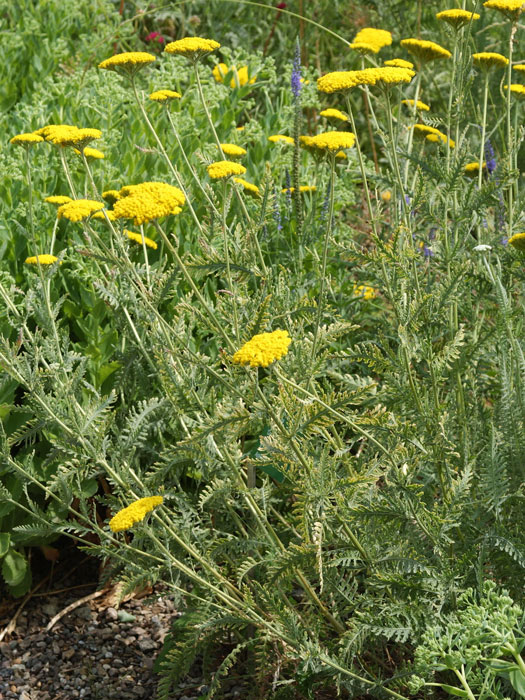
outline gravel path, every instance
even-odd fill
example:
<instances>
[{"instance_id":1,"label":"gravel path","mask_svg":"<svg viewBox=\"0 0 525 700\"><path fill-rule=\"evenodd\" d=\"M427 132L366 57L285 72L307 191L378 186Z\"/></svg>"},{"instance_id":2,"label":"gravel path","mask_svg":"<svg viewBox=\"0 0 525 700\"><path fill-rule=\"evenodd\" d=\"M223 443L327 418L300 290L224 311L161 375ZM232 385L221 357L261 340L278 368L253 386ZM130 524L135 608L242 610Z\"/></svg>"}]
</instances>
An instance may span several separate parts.
<instances>
[{"instance_id":1,"label":"gravel path","mask_svg":"<svg viewBox=\"0 0 525 700\"><path fill-rule=\"evenodd\" d=\"M101 596L77 607L59 620L48 633L45 629L50 620L67 606L96 590L96 584L56 594L52 592L80 583L78 571L74 578L60 581L43 594L36 595L29 600L18 618L15 631L0 643L0 700L73 700L77 698L88 700L134 700L155 698L156 677L152 672L153 664L176 613L171 598L157 590L158 597L130 600L121 604L118 609L108 605L107 597ZM197 679L188 678L181 686L180 693L173 694L173 700L188 700L199 697L205 689ZM0 612L0 631L5 628L21 600L5 614Z\"/></svg>"}]
</instances>

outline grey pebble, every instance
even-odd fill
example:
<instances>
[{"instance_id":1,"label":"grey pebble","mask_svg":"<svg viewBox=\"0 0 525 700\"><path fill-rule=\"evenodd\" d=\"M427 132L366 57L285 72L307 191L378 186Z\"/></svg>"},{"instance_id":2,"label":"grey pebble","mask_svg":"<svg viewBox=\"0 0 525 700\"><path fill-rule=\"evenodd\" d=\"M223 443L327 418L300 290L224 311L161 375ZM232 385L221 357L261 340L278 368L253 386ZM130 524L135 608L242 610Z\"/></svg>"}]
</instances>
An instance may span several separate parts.
<instances>
[{"instance_id":1,"label":"grey pebble","mask_svg":"<svg viewBox=\"0 0 525 700\"><path fill-rule=\"evenodd\" d=\"M112 607L108 607L105 612L106 612L106 616L111 620L117 620L118 618L118 614L116 609Z\"/></svg>"}]
</instances>

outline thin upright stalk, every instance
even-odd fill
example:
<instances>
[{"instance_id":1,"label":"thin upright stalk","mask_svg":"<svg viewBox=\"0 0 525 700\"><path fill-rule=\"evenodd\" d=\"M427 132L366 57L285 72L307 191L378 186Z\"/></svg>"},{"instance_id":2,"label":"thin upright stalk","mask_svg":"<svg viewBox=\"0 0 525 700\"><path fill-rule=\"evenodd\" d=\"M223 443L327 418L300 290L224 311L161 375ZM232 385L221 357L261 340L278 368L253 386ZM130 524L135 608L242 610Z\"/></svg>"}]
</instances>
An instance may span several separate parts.
<instances>
[{"instance_id":1,"label":"thin upright stalk","mask_svg":"<svg viewBox=\"0 0 525 700\"><path fill-rule=\"evenodd\" d=\"M237 303L236 293L233 287L233 282L231 272L229 253L229 248L228 233L226 221L227 207L227 181L223 180L223 199L221 211L221 225L223 237L224 252L226 268L226 272L229 290L228 290L231 295L233 307L234 327L235 336L238 342L240 341L239 328L239 323Z\"/></svg>"}]
</instances>

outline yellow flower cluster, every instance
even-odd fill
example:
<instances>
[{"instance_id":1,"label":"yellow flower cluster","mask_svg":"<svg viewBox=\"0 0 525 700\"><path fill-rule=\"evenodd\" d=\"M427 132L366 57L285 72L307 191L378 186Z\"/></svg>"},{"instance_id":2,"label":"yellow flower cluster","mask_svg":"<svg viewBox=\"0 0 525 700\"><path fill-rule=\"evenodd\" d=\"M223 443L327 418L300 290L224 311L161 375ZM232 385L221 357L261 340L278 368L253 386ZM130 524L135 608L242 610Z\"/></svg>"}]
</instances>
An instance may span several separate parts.
<instances>
[{"instance_id":1,"label":"yellow flower cluster","mask_svg":"<svg viewBox=\"0 0 525 700\"><path fill-rule=\"evenodd\" d=\"M230 157L237 158L244 156L247 152L245 149L235 144L224 143L226 144L220 144L222 150L224 154Z\"/></svg>"},{"instance_id":2,"label":"yellow flower cluster","mask_svg":"<svg viewBox=\"0 0 525 700\"><path fill-rule=\"evenodd\" d=\"M451 148L455 148L455 142L451 139L447 139L447 136L438 129L424 124L415 124L413 128L417 134L418 133L426 137L430 141L435 143L440 142L446 143L449 142Z\"/></svg>"},{"instance_id":3,"label":"yellow flower cluster","mask_svg":"<svg viewBox=\"0 0 525 700\"><path fill-rule=\"evenodd\" d=\"M465 165L464 170L467 175L471 176L475 175L479 173L479 163L478 161L474 161L469 163ZM481 168L485 169L486 167L486 162L484 161Z\"/></svg>"},{"instance_id":4,"label":"yellow flower cluster","mask_svg":"<svg viewBox=\"0 0 525 700\"><path fill-rule=\"evenodd\" d=\"M112 189L102 192L102 197L111 204L112 204L121 198L120 192L116 190Z\"/></svg>"},{"instance_id":5,"label":"yellow flower cluster","mask_svg":"<svg viewBox=\"0 0 525 700\"><path fill-rule=\"evenodd\" d=\"M220 48L220 43L213 40L196 37L187 37L183 39L168 43L164 50L167 53L177 55L182 55L191 58L198 58L219 48Z\"/></svg>"},{"instance_id":6,"label":"yellow flower cluster","mask_svg":"<svg viewBox=\"0 0 525 700\"><path fill-rule=\"evenodd\" d=\"M525 64L516 64L518 65L513 65L513 69L519 71L524 71L525 73Z\"/></svg>"},{"instance_id":7,"label":"yellow flower cluster","mask_svg":"<svg viewBox=\"0 0 525 700\"><path fill-rule=\"evenodd\" d=\"M508 243L517 249L521 251L525 251L525 232L517 233L512 236L508 241Z\"/></svg>"},{"instance_id":8,"label":"yellow flower cluster","mask_svg":"<svg viewBox=\"0 0 525 700\"><path fill-rule=\"evenodd\" d=\"M24 133L15 136L10 139L10 143L14 145L28 146L37 143L41 142L44 140L42 136L38 134L34 133Z\"/></svg>"},{"instance_id":9,"label":"yellow flower cluster","mask_svg":"<svg viewBox=\"0 0 525 700\"><path fill-rule=\"evenodd\" d=\"M411 53L420 61L424 63L433 60L451 57L451 52L434 42L426 40L422 40L414 38L405 39L400 41L401 45Z\"/></svg>"},{"instance_id":10,"label":"yellow flower cluster","mask_svg":"<svg viewBox=\"0 0 525 700\"><path fill-rule=\"evenodd\" d=\"M78 222L91 216L95 212L104 208L104 204L98 201L85 199L78 200L73 200L60 206L57 212L57 218L65 218L73 222Z\"/></svg>"},{"instance_id":11,"label":"yellow flower cluster","mask_svg":"<svg viewBox=\"0 0 525 700\"><path fill-rule=\"evenodd\" d=\"M238 163L226 160L211 163L207 168L208 175L213 179L222 179L230 177L232 175L241 175L246 172L246 168Z\"/></svg>"},{"instance_id":12,"label":"yellow flower cluster","mask_svg":"<svg viewBox=\"0 0 525 700\"><path fill-rule=\"evenodd\" d=\"M238 69L234 66L229 67L223 63L219 63L213 68L212 73L217 83L218 82L223 83L228 73L232 73L233 77L231 79L230 84L230 88L241 87L247 84L247 83L252 84L256 82L256 76L249 78L248 67L244 66Z\"/></svg>"},{"instance_id":13,"label":"yellow flower cluster","mask_svg":"<svg viewBox=\"0 0 525 700\"><path fill-rule=\"evenodd\" d=\"M71 197L62 195L53 195L55 196L50 196L45 198L44 201L59 206L67 203L73 201Z\"/></svg>"},{"instance_id":14,"label":"yellow flower cluster","mask_svg":"<svg viewBox=\"0 0 525 700\"><path fill-rule=\"evenodd\" d=\"M122 187L119 193L121 197L114 203L113 210L117 218L133 219L136 226L140 225L158 218L173 214L179 214L185 201L185 196L180 189L169 184L157 182L147 182L136 185Z\"/></svg>"},{"instance_id":15,"label":"yellow flower cluster","mask_svg":"<svg viewBox=\"0 0 525 700\"><path fill-rule=\"evenodd\" d=\"M234 177L233 181L243 187L244 191L255 196L259 196L260 192L259 187L243 179L244 178Z\"/></svg>"},{"instance_id":16,"label":"yellow flower cluster","mask_svg":"<svg viewBox=\"0 0 525 700\"><path fill-rule=\"evenodd\" d=\"M482 69L487 69L494 66L497 67L504 67L508 65L509 61L506 57L498 53L490 52L480 52L472 55L474 65Z\"/></svg>"},{"instance_id":17,"label":"yellow flower cluster","mask_svg":"<svg viewBox=\"0 0 525 700\"><path fill-rule=\"evenodd\" d=\"M280 359L287 354L291 339L287 331L283 330L277 330L273 332L258 334L254 336L237 351L232 358L234 363L244 365L248 364L252 367L266 367L275 361Z\"/></svg>"},{"instance_id":18,"label":"yellow flower cluster","mask_svg":"<svg viewBox=\"0 0 525 700\"><path fill-rule=\"evenodd\" d=\"M157 506L163 503L163 496L153 496L139 499L125 508L119 511L109 522L109 526L112 532L118 532L130 529L136 523L142 521L147 514Z\"/></svg>"},{"instance_id":19,"label":"yellow flower cluster","mask_svg":"<svg viewBox=\"0 0 525 700\"><path fill-rule=\"evenodd\" d=\"M26 264L36 264L40 263L40 265L51 265L57 262L58 258L55 256L47 254L41 254L37 256L31 256L26 258L25 261ZM62 264L62 261L59 262Z\"/></svg>"},{"instance_id":20,"label":"yellow flower cluster","mask_svg":"<svg viewBox=\"0 0 525 700\"><path fill-rule=\"evenodd\" d=\"M60 146L75 146L82 149L91 141L100 138L102 134L100 130L93 128L79 128L75 126L67 125L46 125L33 133L43 137L47 141Z\"/></svg>"},{"instance_id":21,"label":"yellow flower cluster","mask_svg":"<svg viewBox=\"0 0 525 700\"><path fill-rule=\"evenodd\" d=\"M345 149L353 147L355 142L355 136L352 132L330 131L329 132L321 133L314 136L301 136L301 140L304 145L309 148L321 151L336 152L342 149Z\"/></svg>"},{"instance_id":22,"label":"yellow flower cluster","mask_svg":"<svg viewBox=\"0 0 525 700\"><path fill-rule=\"evenodd\" d=\"M513 20L517 19L522 10L523 10L524 0L488 0L482 4L488 9L494 9L500 11Z\"/></svg>"},{"instance_id":23,"label":"yellow flower cluster","mask_svg":"<svg viewBox=\"0 0 525 700\"><path fill-rule=\"evenodd\" d=\"M521 99L525 98L525 85L519 84L511 84L510 86L510 90L514 95L520 99ZM504 89L506 90L508 89L508 85L504 85Z\"/></svg>"},{"instance_id":24,"label":"yellow flower cluster","mask_svg":"<svg viewBox=\"0 0 525 700\"><path fill-rule=\"evenodd\" d=\"M416 105L416 109L423 111L429 111L430 107L425 103L419 100L418 100ZM416 102L412 99L404 99L406 100L402 100L402 104L413 108L415 103Z\"/></svg>"},{"instance_id":25,"label":"yellow flower cluster","mask_svg":"<svg viewBox=\"0 0 525 700\"><path fill-rule=\"evenodd\" d=\"M135 70L156 60L155 56L146 52L123 52L115 55L101 62L98 67L102 69L115 70L122 69L126 71Z\"/></svg>"},{"instance_id":26,"label":"yellow flower cluster","mask_svg":"<svg viewBox=\"0 0 525 700\"><path fill-rule=\"evenodd\" d=\"M455 28L459 28L470 21L478 20L481 15L462 9L449 9L437 13L436 16L437 19L445 21Z\"/></svg>"},{"instance_id":27,"label":"yellow flower cluster","mask_svg":"<svg viewBox=\"0 0 525 700\"><path fill-rule=\"evenodd\" d=\"M321 110L320 115L326 118L331 118L343 121L348 121L348 116L340 110L332 108Z\"/></svg>"},{"instance_id":28,"label":"yellow flower cluster","mask_svg":"<svg viewBox=\"0 0 525 700\"><path fill-rule=\"evenodd\" d=\"M373 68L368 68L360 70L346 71L338 71L326 74L317 80L317 86L319 91L326 93L332 93L347 90L362 85L382 85L397 84L403 82L410 82L415 74L412 69L388 66Z\"/></svg>"},{"instance_id":29,"label":"yellow flower cluster","mask_svg":"<svg viewBox=\"0 0 525 700\"><path fill-rule=\"evenodd\" d=\"M392 41L392 34L388 31L380 29L370 28L365 28L360 30L349 47L362 53L377 53L384 47L391 45Z\"/></svg>"},{"instance_id":30,"label":"yellow flower cluster","mask_svg":"<svg viewBox=\"0 0 525 700\"><path fill-rule=\"evenodd\" d=\"M181 94L175 91L167 89L160 89L162 90L155 91L149 95L149 99L160 102L166 101L174 99L181 98Z\"/></svg>"},{"instance_id":31,"label":"yellow flower cluster","mask_svg":"<svg viewBox=\"0 0 525 700\"><path fill-rule=\"evenodd\" d=\"M142 245L143 242L146 246L155 250L158 248L157 243L151 239L147 237L124 228L124 234L131 240Z\"/></svg>"},{"instance_id":32,"label":"yellow flower cluster","mask_svg":"<svg viewBox=\"0 0 525 700\"><path fill-rule=\"evenodd\" d=\"M84 148L84 155L89 158L96 159L105 159L104 153L103 153L97 149L89 147ZM74 149L76 154L81 155L81 151Z\"/></svg>"},{"instance_id":33,"label":"yellow flower cluster","mask_svg":"<svg viewBox=\"0 0 525 700\"><path fill-rule=\"evenodd\" d=\"M397 59L392 59L384 61L385 66L402 68L413 69L415 65L409 61L403 59L395 58Z\"/></svg>"},{"instance_id":34,"label":"yellow flower cluster","mask_svg":"<svg viewBox=\"0 0 525 700\"><path fill-rule=\"evenodd\" d=\"M274 143L279 143L279 142L293 145L295 140L291 137L286 135L272 135L268 137L268 140Z\"/></svg>"},{"instance_id":35,"label":"yellow flower cluster","mask_svg":"<svg viewBox=\"0 0 525 700\"><path fill-rule=\"evenodd\" d=\"M354 284L353 291L354 296L360 297L366 300L372 299L378 296L378 290L368 285L360 285Z\"/></svg>"},{"instance_id":36,"label":"yellow flower cluster","mask_svg":"<svg viewBox=\"0 0 525 700\"><path fill-rule=\"evenodd\" d=\"M316 191L318 187L314 186L304 185L306 186L300 186L299 188L299 192L309 192ZM280 191L283 193L291 193L295 192L295 188L293 187L289 187L291 188L285 188Z\"/></svg>"},{"instance_id":37,"label":"yellow flower cluster","mask_svg":"<svg viewBox=\"0 0 525 700\"><path fill-rule=\"evenodd\" d=\"M92 214L92 219L100 220L105 221L109 220L111 222L115 221L117 217L116 216L113 210L102 209L97 211Z\"/></svg>"}]
</instances>

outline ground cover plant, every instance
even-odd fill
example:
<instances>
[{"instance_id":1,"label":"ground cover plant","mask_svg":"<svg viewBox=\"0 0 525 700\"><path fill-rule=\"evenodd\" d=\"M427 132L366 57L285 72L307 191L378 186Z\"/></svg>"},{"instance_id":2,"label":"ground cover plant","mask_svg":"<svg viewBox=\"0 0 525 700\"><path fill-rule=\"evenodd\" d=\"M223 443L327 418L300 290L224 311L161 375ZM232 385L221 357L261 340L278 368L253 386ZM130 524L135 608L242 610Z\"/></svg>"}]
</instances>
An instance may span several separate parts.
<instances>
[{"instance_id":1,"label":"ground cover plant","mask_svg":"<svg viewBox=\"0 0 525 700\"><path fill-rule=\"evenodd\" d=\"M421 5L403 16L403 3L378 3L374 12L360 4L363 24L346 37L329 25L331 48L309 47L316 60L304 66L309 17L303 18L283 57L270 54L275 35L298 21L299 7L278 7L254 36L268 46L236 47L208 7L197 23L182 5L163 17L161 9L125 5L121 17L125 38L76 70L41 77L30 98L9 111L10 141L3 146L1 299L2 439L0 546L3 579L16 596L31 589L28 549L67 534L109 564L107 575L125 582L123 594L141 584L163 581L176 593L182 611L157 662L160 698L168 698L196 659L207 656L208 697L219 696L224 676L247 671L255 679L253 697L291 698L332 696L516 698L525 696L523 579L525 376L523 304L525 233L522 192L524 63L518 44L524 16L516 0ZM215 3L239 19L251 11L238 3Z\"/></svg>"}]
</instances>

